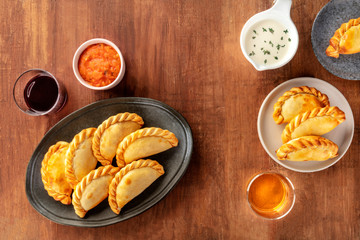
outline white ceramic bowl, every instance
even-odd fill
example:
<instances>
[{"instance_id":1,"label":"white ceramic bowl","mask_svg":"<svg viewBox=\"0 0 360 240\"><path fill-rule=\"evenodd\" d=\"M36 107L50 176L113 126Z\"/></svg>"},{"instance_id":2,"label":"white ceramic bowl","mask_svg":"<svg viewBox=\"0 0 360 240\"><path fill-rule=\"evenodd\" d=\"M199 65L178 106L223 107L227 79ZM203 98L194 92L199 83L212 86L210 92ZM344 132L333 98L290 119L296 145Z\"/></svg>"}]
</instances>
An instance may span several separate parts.
<instances>
[{"instance_id":1,"label":"white ceramic bowl","mask_svg":"<svg viewBox=\"0 0 360 240\"><path fill-rule=\"evenodd\" d=\"M95 38L87 41L82 44L77 50L74 55L73 60L73 70L76 77L81 84L90 89L97 90L107 90L112 88L119 84L123 78L125 73L125 62L122 54L118 47L112 42L108 40L100 38ZM118 53L120 57L121 64L121 68L117 77L113 82L105 86L100 87L96 87L91 85L82 78L79 72L78 67L78 63L80 56L85 49L89 46L94 44L98 44L99 43L103 43L108 45L114 48Z\"/></svg>"},{"instance_id":2,"label":"white ceramic bowl","mask_svg":"<svg viewBox=\"0 0 360 240\"><path fill-rule=\"evenodd\" d=\"M256 70L260 71L274 69L279 68L283 66L289 62L294 56L297 51L299 40L298 32L296 27L291 19L290 14L292 0L275 0L273 7L265 11L259 13L253 16L247 21L242 29L240 37L240 43L241 49L246 59L253 65ZM276 64L270 65L266 65L257 63L251 59L246 51L246 36L252 27L258 23L267 20L272 20L280 23L288 29L292 40L290 44L289 49L285 56Z\"/></svg>"}]
</instances>

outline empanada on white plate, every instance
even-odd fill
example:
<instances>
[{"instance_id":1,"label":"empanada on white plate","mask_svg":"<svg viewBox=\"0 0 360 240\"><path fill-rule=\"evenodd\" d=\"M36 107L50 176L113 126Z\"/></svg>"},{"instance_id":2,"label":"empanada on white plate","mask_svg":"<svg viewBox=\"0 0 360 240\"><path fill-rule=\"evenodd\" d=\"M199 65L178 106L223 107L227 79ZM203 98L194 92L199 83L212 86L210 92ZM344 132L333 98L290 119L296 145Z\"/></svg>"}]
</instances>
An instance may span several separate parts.
<instances>
[{"instance_id":1,"label":"empanada on white plate","mask_svg":"<svg viewBox=\"0 0 360 240\"><path fill-rule=\"evenodd\" d=\"M65 175L68 182L72 188L75 188L76 184L81 181L82 178L88 174L91 170L95 169L98 162L96 158L93 154L92 147L92 139L96 128L88 128L81 131L80 133L76 134L70 144L66 154L65 165Z\"/></svg>"},{"instance_id":2,"label":"empanada on white plate","mask_svg":"<svg viewBox=\"0 0 360 240\"><path fill-rule=\"evenodd\" d=\"M53 197L55 200L67 205L71 204L71 198L72 188L66 180L65 175L65 156L69 145L67 142L60 141L53 145L49 148L47 153L46 153L42 162L41 173L42 182L43 182L45 190L47 191L49 196Z\"/></svg>"},{"instance_id":3,"label":"empanada on white plate","mask_svg":"<svg viewBox=\"0 0 360 240\"><path fill-rule=\"evenodd\" d=\"M336 157L338 154L338 146L333 142L323 137L317 136L304 136L289 141L281 146L276 152L276 154L279 160L302 161L323 161L332 158Z\"/></svg>"},{"instance_id":4,"label":"empanada on white plate","mask_svg":"<svg viewBox=\"0 0 360 240\"><path fill-rule=\"evenodd\" d=\"M340 28L336 30L333 36L330 40L330 44L326 50L326 55L331 57L338 58L340 54L352 54L360 52L360 18L352 19L347 22L342 24Z\"/></svg>"},{"instance_id":5,"label":"empanada on white plate","mask_svg":"<svg viewBox=\"0 0 360 240\"><path fill-rule=\"evenodd\" d=\"M107 166L103 166L93 170L81 180L81 182L77 184L74 190L72 203L74 207L76 213L79 217L83 218L88 211L96 206L104 200L108 195L109 190L109 186L115 174L121 169L108 164Z\"/></svg>"},{"instance_id":6,"label":"empanada on white plate","mask_svg":"<svg viewBox=\"0 0 360 240\"><path fill-rule=\"evenodd\" d=\"M274 106L273 118L276 124L280 124L290 122L292 118L299 114L313 109L317 107L324 107L329 106L329 100L326 94L324 94L312 87L303 86L301 87L295 87L284 93L278 100Z\"/></svg>"},{"instance_id":7,"label":"empanada on white plate","mask_svg":"<svg viewBox=\"0 0 360 240\"><path fill-rule=\"evenodd\" d=\"M130 134L123 139L118 148L116 154L116 158L118 166L123 166L123 165L131 163L132 161L147 157L167 150L178 145L178 140L175 135L175 134L167 130L164 130L160 128L153 127L147 128L140 129Z\"/></svg>"},{"instance_id":8,"label":"empanada on white plate","mask_svg":"<svg viewBox=\"0 0 360 240\"><path fill-rule=\"evenodd\" d=\"M290 140L303 136L307 136L314 135L319 136L328 133L345 120L345 113L337 107L327 107L323 108L315 108L311 110L298 115L289 122L286 126L281 135L282 141L284 144Z\"/></svg>"},{"instance_id":9,"label":"empanada on white plate","mask_svg":"<svg viewBox=\"0 0 360 240\"><path fill-rule=\"evenodd\" d=\"M140 159L142 160L134 161L124 167L116 174L111 183L109 187L109 196L108 200L111 208L114 213L119 214L121 210L126 204L137 196L141 193L155 181L159 177L164 174L164 170L162 166L156 161L150 160L144 160Z\"/></svg>"},{"instance_id":10,"label":"empanada on white plate","mask_svg":"<svg viewBox=\"0 0 360 240\"><path fill-rule=\"evenodd\" d=\"M116 154L116 150L119 144L123 139L124 137L142 127L144 123L142 118L138 114L132 113L124 112L126 113L120 113L114 116L110 117L101 124L97 129L94 134L92 146L93 152L96 158L100 161L102 165L106 165L111 164L113 159Z\"/></svg>"}]
</instances>

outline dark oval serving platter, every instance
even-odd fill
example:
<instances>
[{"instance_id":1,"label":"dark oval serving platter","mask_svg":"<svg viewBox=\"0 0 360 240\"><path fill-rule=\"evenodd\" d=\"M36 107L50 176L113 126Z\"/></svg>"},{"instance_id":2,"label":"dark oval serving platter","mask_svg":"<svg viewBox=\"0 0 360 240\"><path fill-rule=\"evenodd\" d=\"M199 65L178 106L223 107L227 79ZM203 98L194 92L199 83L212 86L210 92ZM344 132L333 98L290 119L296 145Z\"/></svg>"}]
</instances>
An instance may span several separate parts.
<instances>
[{"instance_id":1,"label":"dark oval serving platter","mask_svg":"<svg viewBox=\"0 0 360 240\"><path fill-rule=\"evenodd\" d=\"M172 108L165 104L156 100L145 98L130 97L126 98L115 98L99 101L84 107L72 113L60 121L47 132L36 148L28 164L26 176L26 192L28 199L31 204L40 214L53 221L60 224L84 227L99 227L114 224L131 218L147 210L153 206L166 196L175 186L184 174L189 164L193 147L193 142L191 129L184 117ZM72 205L64 205L49 196L44 188L41 178L40 172L42 160L49 147L59 141L65 141L70 142L75 134L86 128L93 127L97 127L105 120L109 117L122 112L129 112L136 113L142 117L145 123L143 127L158 127L169 130L175 134L180 142L178 146L164 152L147 158L158 161L164 168L165 174L158 179L149 187L137 197L124 206L119 215L112 212L106 199L97 206L89 211L83 219L79 218L75 213Z\"/></svg>"}]
</instances>

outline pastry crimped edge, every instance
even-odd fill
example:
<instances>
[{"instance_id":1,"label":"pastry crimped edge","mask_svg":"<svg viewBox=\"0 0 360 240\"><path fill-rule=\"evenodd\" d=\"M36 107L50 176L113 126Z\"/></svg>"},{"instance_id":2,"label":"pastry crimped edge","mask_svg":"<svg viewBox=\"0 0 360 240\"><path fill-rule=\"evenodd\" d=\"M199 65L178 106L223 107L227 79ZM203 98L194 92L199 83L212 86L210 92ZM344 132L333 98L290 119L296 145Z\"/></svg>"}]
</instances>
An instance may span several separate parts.
<instances>
[{"instance_id":1,"label":"pastry crimped edge","mask_svg":"<svg viewBox=\"0 0 360 240\"><path fill-rule=\"evenodd\" d=\"M59 193L53 190L49 184L48 181L47 171L48 161L52 155L60 149L63 148L67 148L70 144L64 141L60 141L50 147L44 157L43 162L42 160L41 174L41 178L44 185L45 190L47 191L49 196L53 197L56 201L59 201L64 204L67 205L71 204L71 190L68 195L64 193Z\"/></svg>"},{"instance_id":2,"label":"pastry crimped edge","mask_svg":"<svg viewBox=\"0 0 360 240\"><path fill-rule=\"evenodd\" d=\"M350 19L347 23L343 23L340 28L337 29L334 34L329 41L329 45L325 52L326 52L326 55L330 57L338 58L340 53L342 53L340 47L339 47L342 36L344 35L346 31L350 29L351 27L356 26L360 24L360 17L356 19Z\"/></svg>"},{"instance_id":3,"label":"pastry crimped edge","mask_svg":"<svg viewBox=\"0 0 360 240\"><path fill-rule=\"evenodd\" d=\"M161 137L165 139L169 142L172 147L176 147L178 144L178 140L175 135L174 133L170 132L170 131L155 127L151 127L147 128L139 129L125 137L120 143L117 149L116 154L117 165L120 167L121 166L125 166L126 164L124 157L124 154L129 145L130 145L135 141L140 138L147 137Z\"/></svg>"},{"instance_id":4,"label":"pastry crimped edge","mask_svg":"<svg viewBox=\"0 0 360 240\"><path fill-rule=\"evenodd\" d=\"M159 174L163 175L165 173L162 165L157 162L157 161L149 159L143 160L145 159L141 159L132 162L121 169L115 176L110 184L109 189L109 194L108 199L110 207L114 213L119 214L121 209L118 205L116 199L116 190L118 185L122 179L126 174L132 170L136 169L149 167L159 172Z\"/></svg>"},{"instance_id":5,"label":"pastry crimped edge","mask_svg":"<svg viewBox=\"0 0 360 240\"><path fill-rule=\"evenodd\" d=\"M79 217L83 218L87 212L81 205L80 200L82 196L83 192L86 188L88 184L89 184L94 180L104 176L109 175L115 176L115 175L120 169L120 168L112 166L113 165L106 165L93 170L80 181L76 186L73 193L72 203L74 207L75 212Z\"/></svg>"},{"instance_id":6,"label":"pastry crimped edge","mask_svg":"<svg viewBox=\"0 0 360 240\"><path fill-rule=\"evenodd\" d=\"M311 118L326 116L329 116L336 120L337 120L338 124L339 124L346 120L345 113L337 107L333 106L334 107L315 108L309 111L300 114L293 118L286 126L281 136L283 143L285 143L292 139L291 135L297 127L299 127L302 123Z\"/></svg>"},{"instance_id":7,"label":"pastry crimped edge","mask_svg":"<svg viewBox=\"0 0 360 240\"><path fill-rule=\"evenodd\" d=\"M276 149L276 154L279 160L288 160L287 155L295 151L308 148L312 148L314 149L320 147L327 147L331 152L335 152L336 153L332 156L328 158L332 158L338 156L338 147L335 143L330 140L323 137L317 136L304 136L292 140L284 144L277 150Z\"/></svg>"},{"instance_id":8,"label":"pastry crimped edge","mask_svg":"<svg viewBox=\"0 0 360 240\"><path fill-rule=\"evenodd\" d=\"M94 133L96 130L96 128L86 128L88 129L83 129L80 133L76 134L73 139L70 143L69 145L69 149L67 151L65 161L65 176L68 182L73 189L75 188L76 184L80 182L81 180L82 179L79 180L76 178L73 166L73 160L75 151L78 149L79 145L87 139L93 137Z\"/></svg>"},{"instance_id":9,"label":"pastry crimped edge","mask_svg":"<svg viewBox=\"0 0 360 240\"><path fill-rule=\"evenodd\" d=\"M95 156L102 165L108 165L112 163L112 159L107 159L102 156L100 150L100 140L102 135L104 131L112 125L118 123L130 121L137 123L142 127L144 123L143 118L138 115L135 113L130 113L126 112L124 113L120 113L116 115L112 116L107 119L101 124L99 126L95 132L94 135L92 142L92 147L94 156Z\"/></svg>"},{"instance_id":10,"label":"pastry crimped edge","mask_svg":"<svg viewBox=\"0 0 360 240\"><path fill-rule=\"evenodd\" d=\"M277 125L278 124L282 124L284 120L284 118L281 113L282 113L282 107L286 100L287 100L291 97L297 94L310 94L318 98L318 100L325 106L323 107L330 106L329 100L327 95L320 92L320 91L313 87L303 86L299 87L294 87L284 93L278 100L275 104L274 107L273 118Z\"/></svg>"}]
</instances>

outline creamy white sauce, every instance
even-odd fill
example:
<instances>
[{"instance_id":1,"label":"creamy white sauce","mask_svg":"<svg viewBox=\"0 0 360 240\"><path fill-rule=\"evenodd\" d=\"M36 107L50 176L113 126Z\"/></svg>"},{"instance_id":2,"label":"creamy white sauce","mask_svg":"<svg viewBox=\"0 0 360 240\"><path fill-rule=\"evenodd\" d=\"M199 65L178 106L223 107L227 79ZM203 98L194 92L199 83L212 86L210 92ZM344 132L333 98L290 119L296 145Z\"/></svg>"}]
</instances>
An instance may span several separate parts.
<instances>
[{"instance_id":1,"label":"creamy white sauce","mask_svg":"<svg viewBox=\"0 0 360 240\"><path fill-rule=\"evenodd\" d=\"M272 20L265 20L258 23L251 27L247 33L245 41L245 46L246 52L251 59L256 63L260 65L264 65L268 66L275 65L281 62L286 55L288 51L291 40L289 29L288 29L280 23L276 21Z\"/></svg>"}]
</instances>

